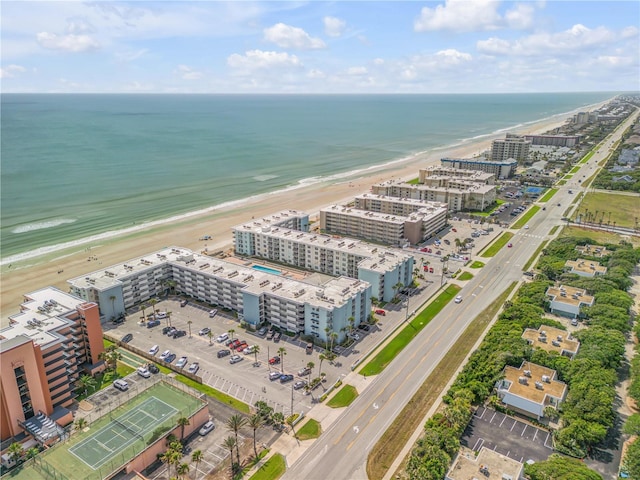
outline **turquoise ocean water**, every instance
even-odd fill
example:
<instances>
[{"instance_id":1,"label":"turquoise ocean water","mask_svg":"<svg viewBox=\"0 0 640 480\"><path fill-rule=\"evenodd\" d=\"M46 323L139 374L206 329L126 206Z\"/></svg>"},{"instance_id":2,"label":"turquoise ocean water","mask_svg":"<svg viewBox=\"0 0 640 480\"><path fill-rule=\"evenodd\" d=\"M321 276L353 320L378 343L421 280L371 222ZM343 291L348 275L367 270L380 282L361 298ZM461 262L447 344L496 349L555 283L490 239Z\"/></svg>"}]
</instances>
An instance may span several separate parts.
<instances>
[{"instance_id":1,"label":"turquoise ocean water","mask_svg":"<svg viewBox=\"0 0 640 480\"><path fill-rule=\"evenodd\" d=\"M125 229L135 230L150 222L172 221L192 212L245 199L252 196L318 182L344 179L351 172L401 159L413 154L461 143L613 98L614 93L590 93L475 95L86 95L2 94L1 98L1 264L6 264L95 239L105 238Z\"/></svg>"}]
</instances>

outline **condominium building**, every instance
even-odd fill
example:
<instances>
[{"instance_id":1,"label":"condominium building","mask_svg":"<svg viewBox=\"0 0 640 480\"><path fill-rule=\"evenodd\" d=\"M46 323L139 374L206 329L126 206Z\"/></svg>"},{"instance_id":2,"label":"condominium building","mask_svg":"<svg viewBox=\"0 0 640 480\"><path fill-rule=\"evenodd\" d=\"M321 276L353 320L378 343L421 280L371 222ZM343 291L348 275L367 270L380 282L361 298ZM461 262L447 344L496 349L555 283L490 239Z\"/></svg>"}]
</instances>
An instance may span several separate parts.
<instances>
[{"instance_id":1,"label":"condominium building","mask_svg":"<svg viewBox=\"0 0 640 480\"><path fill-rule=\"evenodd\" d=\"M506 138L493 140L491 150L491 161L503 161L511 159L515 159L519 162L524 162L528 157L531 143L520 136L512 134L507 134Z\"/></svg>"},{"instance_id":2,"label":"condominium building","mask_svg":"<svg viewBox=\"0 0 640 480\"><path fill-rule=\"evenodd\" d=\"M495 174L487 172L472 170L464 170L453 168L449 168L442 166L432 166L423 169L419 169L419 176L418 180L420 184L432 186L443 187L450 186L456 182L460 182L489 185L495 184Z\"/></svg>"},{"instance_id":3,"label":"condominium building","mask_svg":"<svg viewBox=\"0 0 640 480\"><path fill-rule=\"evenodd\" d=\"M496 196L496 185L478 183L458 178L452 178L446 179L442 178L436 180L443 186L433 186L426 184L413 184L401 182L389 181L378 184L372 186L371 194L414 199L423 201L447 204L449 211L454 212L465 210L484 210L495 202Z\"/></svg>"},{"instance_id":4,"label":"condominium building","mask_svg":"<svg viewBox=\"0 0 640 480\"><path fill-rule=\"evenodd\" d=\"M490 160L484 157L478 157L474 158L442 158L441 163L443 167L453 169L467 170L484 172L492 174L497 178L503 179L512 177L515 174L517 166L517 161L512 159L497 161Z\"/></svg>"},{"instance_id":5,"label":"condominium building","mask_svg":"<svg viewBox=\"0 0 640 480\"><path fill-rule=\"evenodd\" d=\"M581 254L587 256L599 258L607 256L611 254L611 251L606 248L605 246L591 245L588 244L583 246L581 245L576 246L575 249Z\"/></svg>"},{"instance_id":6,"label":"condominium building","mask_svg":"<svg viewBox=\"0 0 640 480\"><path fill-rule=\"evenodd\" d=\"M599 262L581 259L574 260L567 260L565 264L565 271L581 276L590 278L601 275L605 275L607 271L607 267L601 266Z\"/></svg>"},{"instance_id":7,"label":"condominium building","mask_svg":"<svg viewBox=\"0 0 640 480\"><path fill-rule=\"evenodd\" d=\"M550 302L550 312L572 318L577 318L580 314L581 307L586 306L592 306L594 303L594 297L586 294L586 290L569 286L562 285L558 286L550 286L545 293Z\"/></svg>"},{"instance_id":8,"label":"condominium building","mask_svg":"<svg viewBox=\"0 0 640 480\"><path fill-rule=\"evenodd\" d=\"M106 299L109 304L121 306L122 311L113 311L116 316L126 309L166 291L170 282L177 291L207 303L220 306L237 312L239 320L246 322L254 327L267 322L290 332L307 334L326 340L325 328L338 333L340 342L344 337L343 329L349 326L349 318L353 317L356 325L367 320L371 310L371 285L365 281L344 277L334 278L319 286L283 277L277 274L263 271L195 253L185 248L169 247L162 250L70 280L71 290L80 297Z\"/></svg>"},{"instance_id":9,"label":"condominium building","mask_svg":"<svg viewBox=\"0 0 640 480\"><path fill-rule=\"evenodd\" d=\"M76 395L77 381L83 373L92 374L105 368L100 356L104 350L98 305L50 287L26 294L19 313L9 317L9 325L0 331L0 424L2 441L25 432L42 443L49 443L58 439L63 432L61 427L71 422L73 418L70 409Z\"/></svg>"},{"instance_id":10,"label":"condominium building","mask_svg":"<svg viewBox=\"0 0 640 480\"><path fill-rule=\"evenodd\" d=\"M546 325L542 325L538 329L526 328L522 336L527 342L535 348L539 348L548 352L554 352L567 357L572 358L576 355L581 343L576 339L567 331Z\"/></svg>"},{"instance_id":11,"label":"condominium building","mask_svg":"<svg viewBox=\"0 0 640 480\"><path fill-rule=\"evenodd\" d=\"M509 408L539 420L544 417L544 409L549 406L557 409L559 405L565 398L567 391L566 384L556 379L556 371L530 362L524 361L519 369L508 365L504 369L504 378L496 383L497 394L501 401Z\"/></svg>"},{"instance_id":12,"label":"condominium building","mask_svg":"<svg viewBox=\"0 0 640 480\"><path fill-rule=\"evenodd\" d=\"M525 135L524 139L534 145L539 145L563 147L574 147L580 143L581 135Z\"/></svg>"},{"instance_id":13,"label":"condominium building","mask_svg":"<svg viewBox=\"0 0 640 480\"><path fill-rule=\"evenodd\" d=\"M372 296L385 301L391 300L395 294L394 286L399 283L406 285L411 284L414 259L411 255L356 240L297 231L281 227L273 227L268 218L255 220L233 227L235 253L240 255L255 256L300 268L336 276L342 276L360 279L370 283Z\"/></svg>"}]
</instances>

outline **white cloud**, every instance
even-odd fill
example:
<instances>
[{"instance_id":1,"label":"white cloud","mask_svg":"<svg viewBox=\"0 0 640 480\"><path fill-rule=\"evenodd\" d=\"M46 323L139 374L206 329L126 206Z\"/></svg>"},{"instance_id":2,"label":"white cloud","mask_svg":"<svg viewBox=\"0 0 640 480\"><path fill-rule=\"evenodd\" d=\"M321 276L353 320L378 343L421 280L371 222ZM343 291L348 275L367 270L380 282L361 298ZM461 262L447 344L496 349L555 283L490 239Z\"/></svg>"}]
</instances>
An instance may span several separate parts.
<instances>
[{"instance_id":1,"label":"white cloud","mask_svg":"<svg viewBox=\"0 0 640 480\"><path fill-rule=\"evenodd\" d=\"M277 45L283 48L291 48L304 50L311 49L319 49L327 47L321 39L312 37L302 29L281 23L278 23L264 30L264 39Z\"/></svg>"},{"instance_id":2,"label":"white cloud","mask_svg":"<svg viewBox=\"0 0 640 480\"><path fill-rule=\"evenodd\" d=\"M81 34L94 33L95 29L91 23L84 18L76 17L67 19L66 33L71 34Z\"/></svg>"},{"instance_id":3,"label":"white cloud","mask_svg":"<svg viewBox=\"0 0 640 480\"><path fill-rule=\"evenodd\" d=\"M620 35L604 27L598 27L592 30L579 23L567 30L556 33L540 32L511 41L493 37L486 40L478 41L476 46L480 52L491 55L515 55L519 56L558 55L564 55L598 48L603 48L634 33L626 28ZM637 35L637 28L635 34Z\"/></svg>"},{"instance_id":4,"label":"white cloud","mask_svg":"<svg viewBox=\"0 0 640 480\"><path fill-rule=\"evenodd\" d=\"M185 65L179 65L177 69L174 73L177 73L182 79L187 80L197 80L202 79L204 75L202 72L196 71L189 67Z\"/></svg>"},{"instance_id":5,"label":"white cloud","mask_svg":"<svg viewBox=\"0 0 640 480\"><path fill-rule=\"evenodd\" d=\"M128 49L115 53L114 55L117 61L125 63L131 62L147 54L149 50L145 48L137 50L132 50Z\"/></svg>"},{"instance_id":6,"label":"white cloud","mask_svg":"<svg viewBox=\"0 0 640 480\"><path fill-rule=\"evenodd\" d=\"M374 65L381 66L379 65L384 65L385 61L384 59L380 58L375 58L373 61Z\"/></svg>"},{"instance_id":7,"label":"white cloud","mask_svg":"<svg viewBox=\"0 0 640 480\"><path fill-rule=\"evenodd\" d=\"M43 32L39 32L36 37L38 44L44 48L54 50L59 50L76 53L89 51L98 49L100 46L96 40L89 36L83 34L77 35L75 34L59 35L53 33Z\"/></svg>"},{"instance_id":8,"label":"white cloud","mask_svg":"<svg viewBox=\"0 0 640 480\"><path fill-rule=\"evenodd\" d=\"M422 8L419 18L414 22L414 29L419 32L428 31L448 30L458 32L496 29L501 20L500 16L497 11L499 3L493 0L446 0L444 5L438 5L434 9L426 7Z\"/></svg>"},{"instance_id":9,"label":"white cloud","mask_svg":"<svg viewBox=\"0 0 640 480\"><path fill-rule=\"evenodd\" d=\"M325 33L326 35L332 37L339 37L343 34L346 27L346 22L343 20L335 17L327 16L323 18Z\"/></svg>"},{"instance_id":10,"label":"white cloud","mask_svg":"<svg viewBox=\"0 0 640 480\"><path fill-rule=\"evenodd\" d=\"M513 29L522 30L530 29L534 23L534 9L531 4L523 3L518 3L513 9L506 12L504 16L505 21L508 27Z\"/></svg>"},{"instance_id":11,"label":"white cloud","mask_svg":"<svg viewBox=\"0 0 640 480\"><path fill-rule=\"evenodd\" d=\"M351 67L347 69L347 75L354 76L360 76L367 75L368 71L366 67L362 66L358 66L354 67Z\"/></svg>"},{"instance_id":12,"label":"white cloud","mask_svg":"<svg viewBox=\"0 0 640 480\"><path fill-rule=\"evenodd\" d=\"M256 50L246 51L245 55L235 54L230 55L227 60L228 65L239 73L246 73L258 70L279 69L289 69L302 67L302 64L296 55L290 55L285 52L280 52Z\"/></svg>"},{"instance_id":13,"label":"white cloud","mask_svg":"<svg viewBox=\"0 0 640 480\"><path fill-rule=\"evenodd\" d=\"M0 78L12 78L21 73L26 72L26 68L20 65L12 64L0 69Z\"/></svg>"},{"instance_id":14,"label":"white cloud","mask_svg":"<svg viewBox=\"0 0 640 480\"><path fill-rule=\"evenodd\" d=\"M307 77L310 78L315 79L319 79L326 78L326 74L322 71L317 69L312 69L307 73Z\"/></svg>"},{"instance_id":15,"label":"white cloud","mask_svg":"<svg viewBox=\"0 0 640 480\"><path fill-rule=\"evenodd\" d=\"M472 61L472 56L467 53L460 52L454 49L446 49L436 53L436 56L440 59L445 63L449 65L457 65L462 63Z\"/></svg>"}]
</instances>

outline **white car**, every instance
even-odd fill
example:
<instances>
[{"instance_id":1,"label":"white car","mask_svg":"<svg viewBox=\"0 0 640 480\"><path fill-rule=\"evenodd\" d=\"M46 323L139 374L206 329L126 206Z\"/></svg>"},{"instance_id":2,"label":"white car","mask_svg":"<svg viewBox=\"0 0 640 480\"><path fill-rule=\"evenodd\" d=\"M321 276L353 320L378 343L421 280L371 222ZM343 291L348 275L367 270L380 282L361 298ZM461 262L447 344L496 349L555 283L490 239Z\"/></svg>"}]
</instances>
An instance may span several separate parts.
<instances>
[{"instance_id":1,"label":"white car","mask_svg":"<svg viewBox=\"0 0 640 480\"><path fill-rule=\"evenodd\" d=\"M145 367L142 366L137 369L137 374L142 377L144 378L148 378L151 376L151 372Z\"/></svg>"},{"instance_id":2,"label":"white car","mask_svg":"<svg viewBox=\"0 0 640 480\"><path fill-rule=\"evenodd\" d=\"M157 354L159 350L159 346L158 345L154 345L149 351L148 353L151 355L153 355Z\"/></svg>"},{"instance_id":3,"label":"white car","mask_svg":"<svg viewBox=\"0 0 640 480\"><path fill-rule=\"evenodd\" d=\"M455 303L461 303L463 299L462 296L458 295L455 299Z\"/></svg>"},{"instance_id":4,"label":"white car","mask_svg":"<svg viewBox=\"0 0 640 480\"><path fill-rule=\"evenodd\" d=\"M161 354L159 358L162 360L165 360L171 353L171 351L170 350L166 350Z\"/></svg>"},{"instance_id":5,"label":"white car","mask_svg":"<svg viewBox=\"0 0 640 480\"><path fill-rule=\"evenodd\" d=\"M244 358L239 355L234 355L230 358L229 362L230 364L234 364L239 362L243 360L243 359Z\"/></svg>"},{"instance_id":6,"label":"white car","mask_svg":"<svg viewBox=\"0 0 640 480\"><path fill-rule=\"evenodd\" d=\"M243 350L244 355L245 354L251 354L255 352L256 346L255 345L252 345L247 347Z\"/></svg>"},{"instance_id":7,"label":"white car","mask_svg":"<svg viewBox=\"0 0 640 480\"><path fill-rule=\"evenodd\" d=\"M214 422L210 420L206 423L203 426L199 431L199 435L204 436L211 432L215 427Z\"/></svg>"},{"instance_id":8,"label":"white car","mask_svg":"<svg viewBox=\"0 0 640 480\"><path fill-rule=\"evenodd\" d=\"M121 379L118 379L113 382L113 386L118 389L122 391L124 391L128 390L129 386L127 382L125 380Z\"/></svg>"},{"instance_id":9,"label":"white car","mask_svg":"<svg viewBox=\"0 0 640 480\"><path fill-rule=\"evenodd\" d=\"M525 225L524 227L525 229L529 229L529 225Z\"/></svg>"},{"instance_id":10,"label":"white car","mask_svg":"<svg viewBox=\"0 0 640 480\"><path fill-rule=\"evenodd\" d=\"M187 361L188 361L186 356L182 356L176 363L175 366L179 368L183 368L187 363Z\"/></svg>"},{"instance_id":11,"label":"white car","mask_svg":"<svg viewBox=\"0 0 640 480\"><path fill-rule=\"evenodd\" d=\"M189 367L188 369L189 373L196 374L199 369L199 363L197 362L193 362Z\"/></svg>"},{"instance_id":12,"label":"white car","mask_svg":"<svg viewBox=\"0 0 640 480\"><path fill-rule=\"evenodd\" d=\"M209 311L209 317L211 318L215 317L215 316L218 312L217 308Z\"/></svg>"}]
</instances>

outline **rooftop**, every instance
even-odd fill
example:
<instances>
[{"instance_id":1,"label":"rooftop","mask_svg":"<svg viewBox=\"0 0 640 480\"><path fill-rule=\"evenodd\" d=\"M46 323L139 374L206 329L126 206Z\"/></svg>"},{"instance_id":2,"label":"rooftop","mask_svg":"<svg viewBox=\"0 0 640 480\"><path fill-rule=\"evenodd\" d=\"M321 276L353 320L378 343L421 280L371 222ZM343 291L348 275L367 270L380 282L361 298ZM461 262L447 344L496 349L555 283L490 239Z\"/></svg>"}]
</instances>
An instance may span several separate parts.
<instances>
[{"instance_id":1,"label":"rooftop","mask_svg":"<svg viewBox=\"0 0 640 480\"><path fill-rule=\"evenodd\" d=\"M586 294L586 290L564 285L560 285L559 287L553 286L549 287L546 292L547 296L551 297L553 301L574 306L579 306L583 304L588 305L593 305L594 297Z\"/></svg>"},{"instance_id":2,"label":"rooftop","mask_svg":"<svg viewBox=\"0 0 640 480\"><path fill-rule=\"evenodd\" d=\"M573 354L577 353L580 343L575 339L566 331L551 326L541 325L538 330L527 328L521 337L529 341L532 346L549 352L554 351L559 353L566 352Z\"/></svg>"},{"instance_id":3,"label":"rooftop","mask_svg":"<svg viewBox=\"0 0 640 480\"><path fill-rule=\"evenodd\" d=\"M439 213L442 209L447 210L447 205L440 202L433 202L419 199L400 197L387 196L382 194L364 193L355 197L355 199L360 199L377 200L381 202L386 202L398 204L403 204L415 206L416 210L423 210L434 213Z\"/></svg>"},{"instance_id":4,"label":"rooftop","mask_svg":"<svg viewBox=\"0 0 640 480\"><path fill-rule=\"evenodd\" d=\"M503 480L509 478L516 480L520 478L523 470L523 464L486 447L482 447L477 457L473 457L472 454L459 454L454 461L446 477L452 480L466 480L487 478L490 479Z\"/></svg>"},{"instance_id":5,"label":"rooftop","mask_svg":"<svg viewBox=\"0 0 640 480\"><path fill-rule=\"evenodd\" d=\"M485 157L474 157L472 158L442 158L441 161L444 162L453 162L476 163L483 164L498 165L511 166L517 164L517 160L513 159L501 160L492 160Z\"/></svg>"},{"instance_id":6,"label":"rooftop","mask_svg":"<svg viewBox=\"0 0 640 480\"><path fill-rule=\"evenodd\" d=\"M575 249L579 251L582 255L593 257L601 257L609 255L611 252L606 249L606 247L594 245L586 245L582 246L576 246Z\"/></svg>"},{"instance_id":7,"label":"rooftop","mask_svg":"<svg viewBox=\"0 0 640 480\"><path fill-rule=\"evenodd\" d=\"M420 184L409 184L409 183L392 180L382 182L373 186L375 188L385 188L392 187L405 188L409 190L425 191L471 193L486 194L496 189L496 186L487 184L465 181L460 178L454 178L458 187L443 187ZM431 178L433 179L438 177L433 176Z\"/></svg>"},{"instance_id":8,"label":"rooftop","mask_svg":"<svg viewBox=\"0 0 640 480\"><path fill-rule=\"evenodd\" d=\"M78 306L87 303L86 301L52 287L47 287L24 295L26 300L20 306L20 312L9 317L9 326L0 330L0 349L4 350L21 344L25 338L44 348L50 343L59 341L63 338L54 331L68 324L68 320L64 319L65 315L76 310Z\"/></svg>"},{"instance_id":9,"label":"rooftop","mask_svg":"<svg viewBox=\"0 0 640 480\"><path fill-rule=\"evenodd\" d=\"M435 208L427 208L418 210L406 216L364 210L338 205L331 205L321 209L322 212L343 214L359 218L368 219L379 222L401 225L409 221L413 222L419 220L428 221L446 212L446 208L441 207Z\"/></svg>"},{"instance_id":10,"label":"rooftop","mask_svg":"<svg viewBox=\"0 0 640 480\"><path fill-rule=\"evenodd\" d=\"M599 262L596 262L579 258L575 261L571 260L567 260L565 266L571 269L571 272L576 272L585 273L591 276L598 275L598 274L603 275L607 273L607 267L601 266Z\"/></svg>"},{"instance_id":11,"label":"rooftop","mask_svg":"<svg viewBox=\"0 0 640 480\"><path fill-rule=\"evenodd\" d=\"M506 366L504 372L504 380L511 383L508 387L503 388L512 394L529 400L536 403L541 404L546 403L547 397L563 398L566 390L566 384L555 379L557 371L529 362L524 361L520 368L515 368L510 366Z\"/></svg>"}]
</instances>

